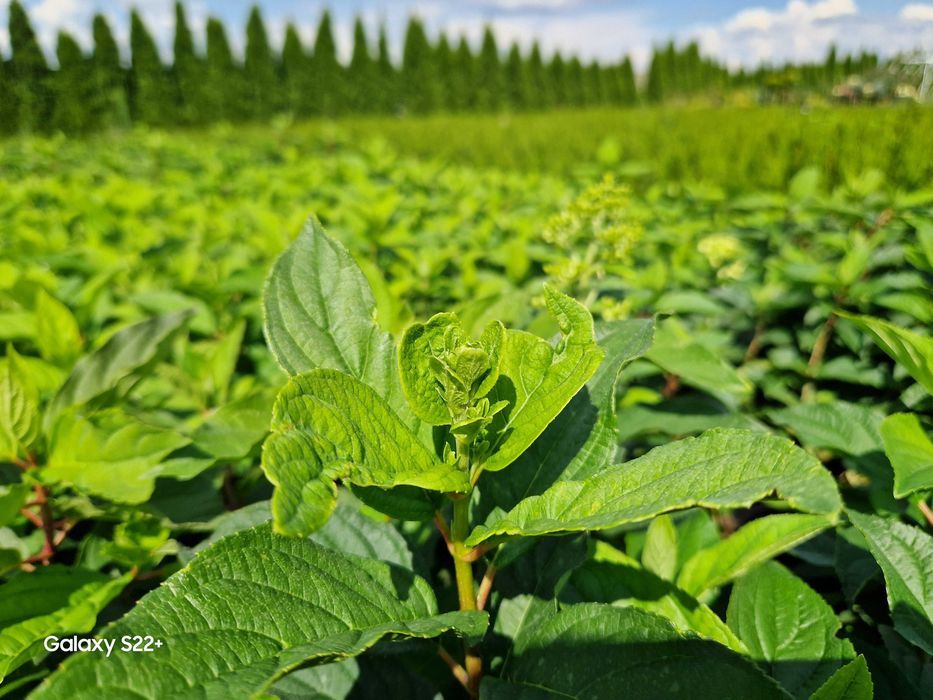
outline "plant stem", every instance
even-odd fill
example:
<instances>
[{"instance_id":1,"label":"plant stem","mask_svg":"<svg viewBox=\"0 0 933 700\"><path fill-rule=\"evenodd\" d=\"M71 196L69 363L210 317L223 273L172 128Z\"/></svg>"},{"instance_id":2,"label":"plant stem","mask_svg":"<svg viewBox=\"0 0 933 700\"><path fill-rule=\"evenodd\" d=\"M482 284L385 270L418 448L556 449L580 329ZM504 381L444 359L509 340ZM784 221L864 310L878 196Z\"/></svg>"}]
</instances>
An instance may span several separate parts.
<instances>
[{"instance_id":1,"label":"plant stem","mask_svg":"<svg viewBox=\"0 0 933 700\"><path fill-rule=\"evenodd\" d=\"M829 317L823 326L815 342L807 366L807 375L810 380L804 385L801 395L801 400L805 401L812 401L815 391L815 384L813 380L821 364L838 318L833 312Z\"/></svg>"},{"instance_id":2,"label":"plant stem","mask_svg":"<svg viewBox=\"0 0 933 700\"><path fill-rule=\"evenodd\" d=\"M463 543L468 533L469 525L469 496L453 501L453 520L450 534L453 553L457 586L461 610L475 610L476 606L472 565L468 558L469 554Z\"/></svg>"}]
</instances>

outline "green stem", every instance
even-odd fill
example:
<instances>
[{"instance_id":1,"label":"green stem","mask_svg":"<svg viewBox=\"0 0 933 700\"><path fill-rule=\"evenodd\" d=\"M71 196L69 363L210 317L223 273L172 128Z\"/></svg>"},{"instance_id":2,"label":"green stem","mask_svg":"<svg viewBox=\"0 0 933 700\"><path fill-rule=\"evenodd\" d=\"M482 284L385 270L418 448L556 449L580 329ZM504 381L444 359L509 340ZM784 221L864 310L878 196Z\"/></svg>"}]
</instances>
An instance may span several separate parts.
<instances>
[{"instance_id":1,"label":"green stem","mask_svg":"<svg viewBox=\"0 0 933 700\"><path fill-rule=\"evenodd\" d=\"M472 549L464 545L470 528L469 513L471 493L469 492L453 501L453 515L450 531L450 538L455 570L455 575L458 592L460 611L473 611L477 609L476 594L472 566ZM471 697L478 697L480 680L482 675L482 660L476 648L465 646L465 661L464 666L468 680L466 687ZM458 437L456 443L459 467L468 475L470 470L469 443Z\"/></svg>"},{"instance_id":2,"label":"green stem","mask_svg":"<svg viewBox=\"0 0 933 700\"><path fill-rule=\"evenodd\" d=\"M468 559L469 550L465 547L464 542L469 532L469 495L453 502L453 520L451 530L451 542L453 550L457 586L461 610L475 610L476 608L472 563Z\"/></svg>"}]
</instances>

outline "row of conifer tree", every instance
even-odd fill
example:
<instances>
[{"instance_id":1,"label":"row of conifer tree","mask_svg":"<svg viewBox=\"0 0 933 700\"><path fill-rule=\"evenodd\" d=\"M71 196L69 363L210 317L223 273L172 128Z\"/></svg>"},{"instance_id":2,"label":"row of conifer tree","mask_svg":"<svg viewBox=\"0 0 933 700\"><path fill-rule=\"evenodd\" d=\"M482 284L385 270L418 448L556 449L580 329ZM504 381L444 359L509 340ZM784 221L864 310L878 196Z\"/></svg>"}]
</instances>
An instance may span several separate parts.
<instances>
[{"instance_id":1,"label":"row of conifer tree","mask_svg":"<svg viewBox=\"0 0 933 700\"><path fill-rule=\"evenodd\" d=\"M361 20L355 22L352 57L345 66L338 60L330 13L322 13L313 46L305 46L294 24L287 25L281 53L272 48L259 7L254 6L249 15L243 60L234 56L224 25L213 17L207 21L204 51L199 54L182 3L177 1L172 65L164 65L153 37L138 12L131 11L129 65L124 66L110 26L103 15L93 17L93 50L87 55L72 35L60 31L56 47L57 69L51 69L21 2L13 0L9 8L10 59L0 58L0 133L24 133L54 130L76 133L137 123L163 127L266 119L281 113L299 117L451 111L541 110L549 108L633 104L641 100L654 102L748 81L744 73L732 75L720 64L701 56L696 42L679 49L673 42L655 49L643 90L638 88L629 56L614 64L589 63L557 53L545 58L536 42L527 53L514 44L503 55L490 28L486 29L477 53L464 38L452 43L443 33L433 42L418 17L409 19L399 66L392 61L384 28L379 31L374 52ZM822 77L822 67L814 66L815 76Z\"/></svg>"}]
</instances>

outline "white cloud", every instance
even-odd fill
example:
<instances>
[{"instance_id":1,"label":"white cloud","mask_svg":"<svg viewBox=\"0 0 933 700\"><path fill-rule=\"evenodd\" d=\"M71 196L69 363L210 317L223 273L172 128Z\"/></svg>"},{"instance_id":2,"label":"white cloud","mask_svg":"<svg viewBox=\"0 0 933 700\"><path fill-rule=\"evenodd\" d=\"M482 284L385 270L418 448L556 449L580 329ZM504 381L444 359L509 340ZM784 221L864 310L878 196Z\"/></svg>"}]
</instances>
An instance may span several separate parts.
<instances>
[{"instance_id":1,"label":"white cloud","mask_svg":"<svg viewBox=\"0 0 933 700\"><path fill-rule=\"evenodd\" d=\"M861 14L854 0L790 0L782 9L774 10L758 7L744 9L719 24L692 27L682 33L681 38L698 37L704 51L719 57L731 66L752 65L762 62L807 61L823 59L830 44L835 44L844 53L872 50L887 55L899 51L933 45L933 25L915 22L929 9L933 18L933 5L908 5L898 14L868 16Z\"/></svg>"},{"instance_id":2,"label":"white cloud","mask_svg":"<svg viewBox=\"0 0 933 700\"><path fill-rule=\"evenodd\" d=\"M912 21L933 22L933 5L929 4L916 3L904 6L899 14L901 18L908 21Z\"/></svg>"}]
</instances>

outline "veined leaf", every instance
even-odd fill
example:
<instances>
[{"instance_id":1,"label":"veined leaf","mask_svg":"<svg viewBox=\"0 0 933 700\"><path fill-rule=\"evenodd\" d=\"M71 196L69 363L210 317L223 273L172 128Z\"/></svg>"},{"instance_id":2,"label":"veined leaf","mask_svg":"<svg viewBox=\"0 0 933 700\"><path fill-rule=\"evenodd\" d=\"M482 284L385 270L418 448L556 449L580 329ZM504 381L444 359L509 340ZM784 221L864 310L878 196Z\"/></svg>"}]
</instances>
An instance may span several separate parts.
<instances>
[{"instance_id":1,"label":"veined leaf","mask_svg":"<svg viewBox=\"0 0 933 700\"><path fill-rule=\"evenodd\" d=\"M632 606L667 618L678 630L693 632L700 636L719 642L740 653L748 653L744 645L728 626L711 609L671 583L639 565L637 561L604 542L597 541L593 558L571 573L570 583L584 601L607 603L622 607Z\"/></svg>"},{"instance_id":2,"label":"veined leaf","mask_svg":"<svg viewBox=\"0 0 933 700\"><path fill-rule=\"evenodd\" d=\"M489 394L490 403L506 400L510 405L492 425L499 434L491 446L488 459L481 465L483 470L491 472L505 468L521 455L557 416L593 375L603 360L604 352L596 342L592 317L583 305L550 287L545 287L544 295L548 311L557 322L562 336L556 348L534 335L520 331L509 331L501 360L499 381Z\"/></svg>"},{"instance_id":3,"label":"veined leaf","mask_svg":"<svg viewBox=\"0 0 933 700\"><path fill-rule=\"evenodd\" d=\"M451 629L470 638L483 634L487 623L486 613L462 612L438 614L436 600L427 582L404 569L381 562L340 554L306 540L276 536L267 525L225 537L141 601L130 613L100 633L103 637L119 639L123 635L149 634L162 640L163 646L148 654L117 654L108 659L89 654L72 656L36 690L34 698L98 698L103 687L113 696L159 698L190 696L246 698L261 694L289 671L358 655L385 637L431 638Z\"/></svg>"},{"instance_id":4,"label":"veined leaf","mask_svg":"<svg viewBox=\"0 0 933 700\"><path fill-rule=\"evenodd\" d=\"M102 347L83 357L77 362L69 377L49 405L44 415L43 428L49 431L60 413L70 407L83 404L116 387L118 382L150 362L165 342L192 314L187 311L152 318L123 329L114 334Z\"/></svg>"},{"instance_id":5,"label":"veined leaf","mask_svg":"<svg viewBox=\"0 0 933 700\"><path fill-rule=\"evenodd\" d=\"M930 393L933 394L933 339L918 334L907 329L877 318L837 312L837 314L853 323L866 332L870 333L880 348L905 369L919 383Z\"/></svg>"},{"instance_id":6,"label":"veined leaf","mask_svg":"<svg viewBox=\"0 0 933 700\"><path fill-rule=\"evenodd\" d=\"M487 679L483 682L481 696L484 700L543 700L547 698L594 700L624 698L634 700L680 696L688 689L692 698L789 698L776 683L739 655L718 643L678 632L666 619L632 607L622 608L596 603L582 603L554 610L516 638L512 655L505 666L502 680Z\"/></svg>"},{"instance_id":7,"label":"veined leaf","mask_svg":"<svg viewBox=\"0 0 933 700\"><path fill-rule=\"evenodd\" d=\"M728 538L700 551L685 562L677 582L682 589L696 596L708 590L722 585L812 537L833 524L834 519L823 515L775 514L754 520L740 528Z\"/></svg>"},{"instance_id":8,"label":"veined leaf","mask_svg":"<svg viewBox=\"0 0 933 700\"><path fill-rule=\"evenodd\" d=\"M777 562L768 562L741 577L733 587L729 602L727 617L728 625L744 642L752 659L757 661L787 690L799 698L807 698L846 662L856 657L851 642L837 637L841 623L828 603L805 583Z\"/></svg>"},{"instance_id":9,"label":"veined leaf","mask_svg":"<svg viewBox=\"0 0 933 700\"><path fill-rule=\"evenodd\" d=\"M811 696L810 700L872 700L874 696L874 690L871 676L864 656L859 655L855 659L839 669Z\"/></svg>"},{"instance_id":10,"label":"veined leaf","mask_svg":"<svg viewBox=\"0 0 933 700\"><path fill-rule=\"evenodd\" d=\"M928 654L933 654L933 587L930 582L930 573L933 569L933 538L918 528L896 521L849 511L849 519L864 536L871 552L881 567L886 583L888 603L895 628L904 638L923 649Z\"/></svg>"},{"instance_id":11,"label":"veined leaf","mask_svg":"<svg viewBox=\"0 0 933 700\"><path fill-rule=\"evenodd\" d=\"M335 370L317 369L293 378L279 394L273 410L271 433L263 448L262 466L267 476L276 487L271 503L276 531L294 535L307 534L319 528L326 522L336 503L336 479L344 479L354 484L384 488L406 485L442 492L466 491L469 487L468 476L453 466L440 462L399 419L373 389L348 375Z\"/></svg>"},{"instance_id":12,"label":"veined leaf","mask_svg":"<svg viewBox=\"0 0 933 700\"><path fill-rule=\"evenodd\" d=\"M830 449L838 453L857 456L881 450L882 441L879 427L884 416L878 410L843 401L836 401L828 404L799 404L789 408L772 411L769 415L776 423L786 426L796 435L801 443L808 447Z\"/></svg>"},{"instance_id":13,"label":"veined leaf","mask_svg":"<svg viewBox=\"0 0 933 700\"><path fill-rule=\"evenodd\" d=\"M35 342L43 359L55 363L68 366L81 352L83 341L78 325L70 309L43 289L39 288L36 297L36 331Z\"/></svg>"},{"instance_id":14,"label":"veined leaf","mask_svg":"<svg viewBox=\"0 0 933 700\"><path fill-rule=\"evenodd\" d=\"M797 509L810 513L835 514L842 506L833 478L816 459L786 439L740 430L712 430L696 438L689 438L653 449L646 455L598 474L586 480L557 482L540 495L526 498L508 513L493 513L484 525L477 526L466 541L471 547L487 540L575 531L603 529L647 519L663 513L699 505L711 508L745 507L774 493Z\"/></svg>"},{"instance_id":15,"label":"veined leaf","mask_svg":"<svg viewBox=\"0 0 933 700\"><path fill-rule=\"evenodd\" d=\"M299 236L277 260L266 282L263 294L265 320L264 329L269 348L282 368L292 376L317 368L340 370L371 387L388 402L406 424L413 425L414 418L403 396L397 370L395 346L390 335L379 328L374 319L375 303L369 284L358 266L344 246L326 234L317 220L312 218L306 224Z\"/></svg>"},{"instance_id":16,"label":"veined leaf","mask_svg":"<svg viewBox=\"0 0 933 700\"><path fill-rule=\"evenodd\" d=\"M895 414L885 418L881 425L880 430L886 453L894 471L894 495L898 498L903 498L915 492L933 489L933 443L924 431L915 414Z\"/></svg>"},{"instance_id":17,"label":"veined leaf","mask_svg":"<svg viewBox=\"0 0 933 700\"><path fill-rule=\"evenodd\" d=\"M342 493L333 515L322 528L310 536L311 541L344 554L350 554L364 558L378 560L412 569L413 565L412 553L405 539L393 525L387 522L378 522L362 514L347 493ZM272 517L270 501L261 501L223 515L214 521L215 530L208 539L198 544L194 552L201 552L222 538L252 527L268 523Z\"/></svg>"},{"instance_id":18,"label":"veined leaf","mask_svg":"<svg viewBox=\"0 0 933 700\"><path fill-rule=\"evenodd\" d=\"M650 347L653 328L652 320L628 320L605 325L600 328L599 346L604 350L606 358L586 385L532 444L505 472L486 474L481 483L480 509L487 514L494 507L509 509L526 497L540 494L556 481L583 479L611 464L618 448L615 402L615 388L620 371Z\"/></svg>"},{"instance_id":19,"label":"veined leaf","mask_svg":"<svg viewBox=\"0 0 933 700\"><path fill-rule=\"evenodd\" d=\"M173 431L146 424L115 409L86 416L79 415L72 411L63 414L57 422L50 436L50 451L47 464L41 471L43 479L49 482L62 482L74 485L77 489L120 503L142 503L150 497L153 491L158 467L167 455L189 443L188 438Z\"/></svg>"},{"instance_id":20,"label":"veined leaf","mask_svg":"<svg viewBox=\"0 0 933 700\"><path fill-rule=\"evenodd\" d=\"M25 663L36 654L42 654L42 640L49 636L88 632L94 627L98 613L133 579L130 574L114 579L93 572L67 569L54 565L14 579L0 587L0 682L10 672Z\"/></svg>"},{"instance_id":21,"label":"veined leaf","mask_svg":"<svg viewBox=\"0 0 933 700\"><path fill-rule=\"evenodd\" d=\"M10 345L7 350L7 361L0 366L0 460L10 460L22 454L38 433L39 419L38 413L39 403L38 391L27 369L22 364L19 356Z\"/></svg>"}]
</instances>

